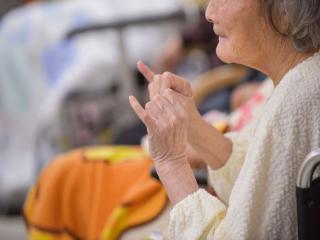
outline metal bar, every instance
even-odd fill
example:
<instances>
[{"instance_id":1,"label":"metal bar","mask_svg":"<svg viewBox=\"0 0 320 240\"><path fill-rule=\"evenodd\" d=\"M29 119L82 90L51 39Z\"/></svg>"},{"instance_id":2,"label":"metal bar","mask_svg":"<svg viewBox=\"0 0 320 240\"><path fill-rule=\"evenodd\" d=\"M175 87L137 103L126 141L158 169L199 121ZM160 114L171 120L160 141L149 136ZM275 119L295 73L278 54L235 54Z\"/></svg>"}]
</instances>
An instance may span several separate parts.
<instances>
[{"instance_id":1,"label":"metal bar","mask_svg":"<svg viewBox=\"0 0 320 240\"><path fill-rule=\"evenodd\" d=\"M303 162L299 170L299 172L297 180L297 187L302 188L309 188L311 185L312 180L312 176L314 172L316 167L320 164L320 149L316 149L318 150L313 151L309 154L308 155Z\"/></svg>"},{"instance_id":2,"label":"metal bar","mask_svg":"<svg viewBox=\"0 0 320 240\"><path fill-rule=\"evenodd\" d=\"M155 14L147 16L142 16L137 17L118 20L109 22L110 23L100 23L94 24L90 26L87 26L72 30L66 35L66 39L70 39L76 36L86 33L94 31L101 31L109 29L122 29L130 26L148 24L152 24L170 20L185 20L186 16L185 12L181 9L176 11L175 11L165 14Z\"/></svg>"}]
</instances>

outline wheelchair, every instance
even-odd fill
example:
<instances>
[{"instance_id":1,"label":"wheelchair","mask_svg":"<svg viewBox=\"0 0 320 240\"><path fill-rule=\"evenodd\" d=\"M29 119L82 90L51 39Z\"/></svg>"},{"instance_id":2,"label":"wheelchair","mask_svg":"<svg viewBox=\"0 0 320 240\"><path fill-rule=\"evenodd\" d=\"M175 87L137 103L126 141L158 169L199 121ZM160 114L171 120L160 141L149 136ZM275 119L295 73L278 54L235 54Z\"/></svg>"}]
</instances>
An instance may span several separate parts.
<instances>
[{"instance_id":1,"label":"wheelchair","mask_svg":"<svg viewBox=\"0 0 320 240\"><path fill-rule=\"evenodd\" d=\"M320 149L311 152L305 159L300 168L297 180L296 193L297 205L298 227L298 240L313 240L320 239L320 174L317 176L317 169L320 164Z\"/></svg>"}]
</instances>

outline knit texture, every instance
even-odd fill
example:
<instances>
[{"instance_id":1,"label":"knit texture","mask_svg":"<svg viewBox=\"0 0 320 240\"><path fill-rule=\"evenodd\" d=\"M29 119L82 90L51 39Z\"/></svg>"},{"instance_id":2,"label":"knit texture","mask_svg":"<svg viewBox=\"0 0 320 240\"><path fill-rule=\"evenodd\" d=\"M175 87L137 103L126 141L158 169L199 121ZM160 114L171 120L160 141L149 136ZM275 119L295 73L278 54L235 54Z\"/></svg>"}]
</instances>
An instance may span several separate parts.
<instances>
[{"instance_id":1,"label":"knit texture","mask_svg":"<svg viewBox=\"0 0 320 240\"><path fill-rule=\"evenodd\" d=\"M223 202L205 192L200 190L178 203L171 212L168 230L168 239L203 239L233 239L237 240L264 239L297 239L297 224L295 190L295 185L299 168L303 160L309 152L320 147L320 52L312 56L292 69L284 76L265 105L259 117L253 126L245 129L240 133L233 133L229 136L234 144L232 155L225 166L217 171L209 174L219 176L224 179L226 189L223 194Z\"/></svg>"}]
</instances>

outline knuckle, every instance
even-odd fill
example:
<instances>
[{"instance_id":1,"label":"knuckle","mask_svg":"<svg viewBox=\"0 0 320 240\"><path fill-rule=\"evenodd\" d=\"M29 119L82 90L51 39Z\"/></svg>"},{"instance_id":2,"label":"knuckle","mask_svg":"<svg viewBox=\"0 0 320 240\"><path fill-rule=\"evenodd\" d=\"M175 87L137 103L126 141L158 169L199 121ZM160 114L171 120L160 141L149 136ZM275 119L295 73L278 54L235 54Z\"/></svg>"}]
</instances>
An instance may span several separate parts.
<instances>
[{"instance_id":1,"label":"knuckle","mask_svg":"<svg viewBox=\"0 0 320 240\"><path fill-rule=\"evenodd\" d=\"M170 77L170 73L167 71L162 74L164 80L168 82L171 80Z\"/></svg>"},{"instance_id":2,"label":"knuckle","mask_svg":"<svg viewBox=\"0 0 320 240\"><path fill-rule=\"evenodd\" d=\"M161 80L161 75L157 74L154 76L154 82L157 82Z\"/></svg>"},{"instance_id":3,"label":"knuckle","mask_svg":"<svg viewBox=\"0 0 320 240\"><path fill-rule=\"evenodd\" d=\"M164 98L168 100L169 102L173 102L172 101L174 98L174 96L171 91L173 90L169 89L166 89L163 93Z\"/></svg>"},{"instance_id":4,"label":"knuckle","mask_svg":"<svg viewBox=\"0 0 320 240\"><path fill-rule=\"evenodd\" d=\"M162 96L157 93L156 93L154 97L154 101L159 102L161 102L163 98Z\"/></svg>"},{"instance_id":5,"label":"knuckle","mask_svg":"<svg viewBox=\"0 0 320 240\"><path fill-rule=\"evenodd\" d=\"M168 88L164 90L164 95L167 96L171 96L172 94L172 90L169 88Z\"/></svg>"}]
</instances>

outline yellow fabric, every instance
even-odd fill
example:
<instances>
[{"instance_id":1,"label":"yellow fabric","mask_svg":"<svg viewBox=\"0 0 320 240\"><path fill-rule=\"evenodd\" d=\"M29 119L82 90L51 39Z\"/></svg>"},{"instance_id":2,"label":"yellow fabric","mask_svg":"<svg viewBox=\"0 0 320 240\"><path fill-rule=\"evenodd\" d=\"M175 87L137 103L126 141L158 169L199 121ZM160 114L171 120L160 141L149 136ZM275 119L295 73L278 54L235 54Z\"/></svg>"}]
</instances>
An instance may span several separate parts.
<instances>
[{"instance_id":1,"label":"yellow fabric","mask_svg":"<svg viewBox=\"0 0 320 240\"><path fill-rule=\"evenodd\" d=\"M90 160L103 161L107 161L111 163L118 163L127 161L140 160L143 158L147 158L148 156L145 152L140 150L140 147L120 146L115 146L111 147L97 147L85 150L85 157Z\"/></svg>"},{"instance_id":2,"label":"yellow fabric","mask_svg":"<svg viewBox=\"0 0 320 240\"><path fill-rule=\"evenodd\" d=\"M224 133L227 131L228 127L228 123L223 121L219 121L212 123L213 127L215 127L219 132Z\"/></svg>"},{"instance_id":3,"label":"yellow fabric","mask_svg":"<svg viewBox=\"0 0 320 240\"><path fill-rule=\"evenodd\" d=\"M41 231L41 230L35 228L31 228L30 230L29 228L29 238L27 239L38 240L70 240L74 239L66 233L49 233L45 231Z\"/></svg>"}]
</instances>

